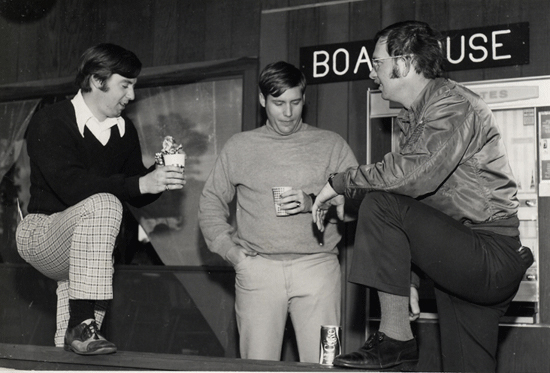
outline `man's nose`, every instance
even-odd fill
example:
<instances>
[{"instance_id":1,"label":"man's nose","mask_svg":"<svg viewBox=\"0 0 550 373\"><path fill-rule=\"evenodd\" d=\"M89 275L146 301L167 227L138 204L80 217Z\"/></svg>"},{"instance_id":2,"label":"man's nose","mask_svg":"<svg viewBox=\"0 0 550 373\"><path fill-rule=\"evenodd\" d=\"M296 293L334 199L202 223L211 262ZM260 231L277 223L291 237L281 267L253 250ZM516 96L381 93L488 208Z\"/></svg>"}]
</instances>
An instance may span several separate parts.
<instances>
[{"instance_id":1,"label":"man's nose","mask_svg":"<svg viewBox=\"0 0 550 373\"><path fill-rule=\"evenodd\" d=\"M135 93L133 87L130 87L128 90L126 95L129 100L134 100L135 98Z\"/></svg>"},{"instance_id":2,"label":"man's nose","mask_svg":"<svg viewBox=\"0 0 550 373\"><path fill-rule=\"evenodd\" d=\"M291 117L292 115L292 106L290 105L285 105L284 111L283 114L287 117Z\"/></svg>"},{"instance_id":3,"label":"man's nose","mask_svg":"<svg viewBox=\"0 0 550 373\"><path fill-rule=\"evenodd\" d=\"M376 70L373 68L369 74L369 78L373 80L374 80L377 75Z\"/></svg>"}]
</instances>

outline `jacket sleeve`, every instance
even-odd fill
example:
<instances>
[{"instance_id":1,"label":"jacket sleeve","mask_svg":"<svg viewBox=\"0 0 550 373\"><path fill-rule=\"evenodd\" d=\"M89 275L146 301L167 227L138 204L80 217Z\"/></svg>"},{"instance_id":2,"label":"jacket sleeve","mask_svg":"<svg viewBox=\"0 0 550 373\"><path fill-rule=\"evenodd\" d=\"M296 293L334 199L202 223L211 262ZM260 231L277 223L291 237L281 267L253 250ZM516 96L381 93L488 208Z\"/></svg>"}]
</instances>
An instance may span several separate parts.
<instances>
[{"instance_id":1,"label":"jacket sleeve","mask_svg":"<svg viewBox=\"0 0 550 373\"><path fill-rule=\"evenodd\" d=\"M382 161L374 164L360 166L338 175L333 180L334 189L349 198L360 199L369 191L380 190L410 196L414 198L429 194L435 191L457 167L463 160L476 130L475 116L471 106L467 100L458 96L446 96L428 105L420 120L405 141L401 143L399 152L391 152L385 155Z\"/></svg>"},{"instance_id":2,"label":"jacket sleeve","mask_svg":"<svg viewBox=\"0 0 550 373\"><path fill-rule=\"evenodd\" d=\"M237 246L232 239L235 229L229 222L230 210L230 204L235 195L235 187L231 182L229 176L229 163L226 152L223 149L215 164L213 169L206 182L201 195L199 205L199 224L203 235L210 251L219 254L225 261L227 254L232 247Z\"/></svg>"}]
</instances>

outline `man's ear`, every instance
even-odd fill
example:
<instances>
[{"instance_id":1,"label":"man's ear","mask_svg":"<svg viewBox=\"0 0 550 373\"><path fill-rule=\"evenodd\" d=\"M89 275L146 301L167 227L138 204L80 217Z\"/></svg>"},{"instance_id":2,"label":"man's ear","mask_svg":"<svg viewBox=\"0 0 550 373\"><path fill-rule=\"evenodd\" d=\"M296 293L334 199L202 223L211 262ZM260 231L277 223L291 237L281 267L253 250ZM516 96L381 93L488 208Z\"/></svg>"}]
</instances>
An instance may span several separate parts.
<instances>
[{"instance_id":1,"label":"man's ear","mask_svg":"<svg viewBox=\"0 0 550 373\"><path fill-rule=\"evenodd\" d=\"M98 78L97 75L92 75L90 78L90 82L91 86L92 86L98 89L98 90L102 90L104 83L104 81Z\"/></svg>"},{"instance_id":2,"label":"man's ear","mask_svg":"<svg viewBox=\"0 0 550 373\"><path fill-rule=\"evenodd\" d=\"M412 61L406 58L403 58L400 64L400 73L401 77L405 77L411 72L412 62Z\"/></svg>"},{"instance_id":3,"label":"man's ear","mask_svg":"<svg viewBox=\"0 0 550 373\"><path fill-rule=\"evenodd\" d=\"M259 99L261 106L265 108L266 104L266 99L262 92L259 92Z\"/></svg>"}]
</instances>

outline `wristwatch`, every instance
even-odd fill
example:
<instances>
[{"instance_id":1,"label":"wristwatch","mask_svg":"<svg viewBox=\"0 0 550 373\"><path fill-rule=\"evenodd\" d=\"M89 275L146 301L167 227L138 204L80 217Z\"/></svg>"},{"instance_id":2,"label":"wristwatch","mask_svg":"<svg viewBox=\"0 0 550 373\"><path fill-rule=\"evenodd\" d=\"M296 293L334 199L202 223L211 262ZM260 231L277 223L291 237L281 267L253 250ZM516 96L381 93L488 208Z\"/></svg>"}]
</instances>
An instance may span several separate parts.
<instances>
[{"instance_id":1,"label":"wristwatch","mask_svg":"<svg viewBox=\"0 0 550 373\"><path fill-rule=\"evenodd\" d=\"M329 176L328 180L327 181L330 186L334 189L333 182L333 178L339 173L331 173Z\"/></svg>"}]
</instances>

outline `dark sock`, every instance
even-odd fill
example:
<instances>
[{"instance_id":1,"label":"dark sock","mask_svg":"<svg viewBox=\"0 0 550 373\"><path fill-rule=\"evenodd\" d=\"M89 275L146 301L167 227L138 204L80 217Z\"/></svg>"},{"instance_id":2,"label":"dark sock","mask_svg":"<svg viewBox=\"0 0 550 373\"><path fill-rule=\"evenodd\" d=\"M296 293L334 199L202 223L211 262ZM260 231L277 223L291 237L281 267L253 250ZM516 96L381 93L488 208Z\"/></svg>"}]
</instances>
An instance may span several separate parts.
<instances>
[{"instance_id":1,"label":"dark sock","mask_svg":"<svg viewBox=\"0 0 550 373\"><path fill-rule=\"evenodd\" d=\"M406 341L414 338L411 328L409 318L409 297L395 295L378 291L381 308L381 322L378 330L384 333L389 337L401 341Z\"/></svg>"},{"instance_id":2,"label":"dark sock","mask_svg":"<svg viewBox=\"0 0 550 373\"><path fill-rule=\"evenodd\" d=\"M88 319L95 319L94 311L95 305L95 300L69 299L69 308L70 316L68 324L68 328L72 328L78 325L84 321Z\"/></svg>"}]
</instances>

